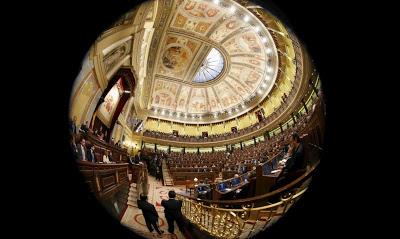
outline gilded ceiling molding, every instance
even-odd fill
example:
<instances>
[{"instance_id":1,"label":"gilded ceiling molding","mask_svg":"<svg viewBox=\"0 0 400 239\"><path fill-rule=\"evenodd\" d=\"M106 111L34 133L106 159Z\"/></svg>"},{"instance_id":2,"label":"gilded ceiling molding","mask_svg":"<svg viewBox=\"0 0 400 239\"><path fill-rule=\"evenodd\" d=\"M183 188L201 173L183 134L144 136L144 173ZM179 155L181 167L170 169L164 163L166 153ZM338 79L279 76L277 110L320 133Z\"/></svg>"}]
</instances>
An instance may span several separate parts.
<instances>
[{"instance_id":1,"label":"gilded ceiling molding","mask_svg":"<svg viewBox=\"0 0 400 239\"><path fill-rule=\"evenodd\" d=\"M161 46L160 42L162 42L166 31L167 22L171 21L172 16L174 11L172 9L174 6L174 0L159 0L159 4L161 13L157 15L154 25L155 31L154 30L152 41L150 47L150 52L148 58L147 71L148 73L145 80L145 84L143 85L144 91L148 93L142 96L144 104L148 108L149 106L152 89L154 86L154 76L157 63L156 61L158 57Z\"/></svg>"}]
</instances>

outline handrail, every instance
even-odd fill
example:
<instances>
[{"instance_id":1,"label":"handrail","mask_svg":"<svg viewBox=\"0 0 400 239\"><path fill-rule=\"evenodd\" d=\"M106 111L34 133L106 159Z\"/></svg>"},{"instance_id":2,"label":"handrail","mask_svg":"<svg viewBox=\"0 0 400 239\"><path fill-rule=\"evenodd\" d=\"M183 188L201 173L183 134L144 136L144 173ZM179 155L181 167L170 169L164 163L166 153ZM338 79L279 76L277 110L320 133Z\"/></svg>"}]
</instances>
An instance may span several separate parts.
<instances>
[{"instance_id":1,"label":"handrail","mask_svg":"<svg viewBox=\"0 0 400 239\"><path fill-rule=\"evenodd\" d=\"M274 223L274 218L276 219L284 215L297 200L305 193L308 188L306 185L304 188L298 188L298 190L294 190L280 197L279 201L274 203L262 206L256 207L254 203L248 204L242 204L240 208L227 208L219 207L215 204L206 205L203 200L192 200L192 198L178 194L177 199L182 200L182 214L192 223L197 225L201 229L206 231L211 235L217 238L249 238L254 235L259 231L263 230ZM242 233L248 233L247 235Z\"/></svg>"},{"instance_id":2,"label":"handrail","mask_svg":"<svg viewBox=\"0 0 400 239\"><path fill-rule=\"evenodd\" d=\"M209 204L214 204L235 205L240 204L253 203L259 201L264 200L277 195L283 192L296 186L301 182L306 179L308 179L317 167L319 166L320 160L318 160L309 170L299 177L287 185L268 193L261 195L247 198L243 199L231 200L213 200L201 199L177 193L178 194L184 197L186 197L199 202L203 202Z\"/></svg>"}]
</instances>

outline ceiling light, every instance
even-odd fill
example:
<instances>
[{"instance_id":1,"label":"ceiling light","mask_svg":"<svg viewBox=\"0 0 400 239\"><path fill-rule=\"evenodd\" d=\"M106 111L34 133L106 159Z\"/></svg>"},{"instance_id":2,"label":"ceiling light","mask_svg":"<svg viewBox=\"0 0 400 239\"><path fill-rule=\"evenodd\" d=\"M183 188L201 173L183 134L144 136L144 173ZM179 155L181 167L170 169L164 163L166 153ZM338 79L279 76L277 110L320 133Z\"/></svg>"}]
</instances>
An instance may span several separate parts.
<instances>
[{"instance_id":1,"label":"ceiling light","mask_svg":"<svg viewBox=\"0 0 400 239\"><path fill-rule=\"evenodd\" d=\"M231 12L229 13L234 13L236 11L236 7L232 5L233 6L231 6L229 11Z\"/></svg>"},{"instance_id":2,"label":"ceiling light","mask_svg":"<svg viewBox=\"0 0 400 239\"><path fill-rule=\"evenodd\" d=\"M271 76L267 75L266 74L265 79L266 81L270 81L271 80Z\"/></svg>"},{"instance_id":3,"label":"ceiling light","mask_svg":"<svg viewBox=\"0 0 400 239\"><path fill-rule=\"evenodd\" d=\"M263 93L262 90L258 90L257 93L260 95Z\"/></svg>"},{"instance_id":4,"label":"ceiling light","mask_svg":"<svg viewBox=\"0 0 400 239\"><path fill-rule=\"evenodd\" d=\"M260 31L260 27L258 26L257 26L253 29L258 33Z\"/></svg>"},{"instance_id":5,"label":"ceiling light","mask_svg":"<svg viewBox=\"0 0 400 239\"><path fill-rule=\"evenodd\" d=\"M243 20L246 22L248 22L250 19L250 17L246 15Z\"/></svg>"},{"instance_id":6,"label":"ceiling light","mask_svg":"<svg viewBox=\"0 0 400 239\"><path fill-rule=\"evenodd\" d=\"M184 118L187 119L187 114L185 114Z\"/></svg>"},{"instance_id":7,"label":"ceiling light","mask_svg":"<svg viewBox=\"0 0 400 239\"><path fill-rule=\"evenodd\" d=\"M132 93L130 91L126 90L125 89L124 93Z\"/></svg>"},{"instance_id":8,"label":"ceiling light","mask_svg":"<svg viewBox=\"0 0 400 239\"><path fill-rule=\"evenodd\" d=\"M266 82L265 84L264 82L262 85L263 88L266 88L267 86Z\"/></svg>"},{"instance_id":9,"label":"ceiling light","mask_svg":"<svg viewBox=\"0 0 400 239\"><path fill-rule=\"evenodd\" d=\"M165 114L165 110L162 110L161 113L161 115L164 115Z\"/></svg>"},{"instance_id":10,"label":"ceiling light","mask_svg":"<svg viewBox=\"0 0 400 239\"><path fill-rule=\"evenodd\" d=\"M265 37L263 37L262 40L263 43L266 43L267 42L267 38Z\"/></svg>"},{"instance_id":11,"label":"ceiling light","mask_svg":"<svg viewBox=\"0 0 400 239\"><path fill-rule=\"evenodd\" d=\"M272 49L271 48L267 48L266 51L267 55L268 54L272 52Z\"/></svg>"},{"instance_id":12,"label":"ceiling light","mask_svg":"<svg viewBox=\"0 0 400 239\"><path fill-rule=\"evenodd\" d=\"M218 0L213 0L213 3L217 5L218 5L220 1Z\"/></svg>"},{"instance_id":13,"label":"ceiling light","mask_svg":"<svg viewBox=\"0 0 400 239\"><path fill-rule=\"evenodd\" d=\"M270 73L274 70L270 67L269 68L268 66L266 71L269 73Z\"/></svg>"}]
</instances>

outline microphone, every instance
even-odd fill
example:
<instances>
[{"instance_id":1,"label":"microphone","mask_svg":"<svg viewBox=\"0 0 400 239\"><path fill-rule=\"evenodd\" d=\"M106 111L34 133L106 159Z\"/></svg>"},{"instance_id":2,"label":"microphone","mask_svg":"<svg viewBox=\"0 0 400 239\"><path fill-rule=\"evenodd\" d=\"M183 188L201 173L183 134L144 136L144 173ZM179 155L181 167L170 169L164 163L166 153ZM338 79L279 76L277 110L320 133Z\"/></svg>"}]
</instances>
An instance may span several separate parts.
<instances>
[{"instance_id":1,"label":"microphone","mask_svg":"<svg viewBox=\"0 0 400 239\"><path fill-rule=\"evenodd\" d=\"M323 151L323 148L320 147L314 144L310 143L308 144L314 148L319 149L317 150Z\"/></svg>"}]
</instances>

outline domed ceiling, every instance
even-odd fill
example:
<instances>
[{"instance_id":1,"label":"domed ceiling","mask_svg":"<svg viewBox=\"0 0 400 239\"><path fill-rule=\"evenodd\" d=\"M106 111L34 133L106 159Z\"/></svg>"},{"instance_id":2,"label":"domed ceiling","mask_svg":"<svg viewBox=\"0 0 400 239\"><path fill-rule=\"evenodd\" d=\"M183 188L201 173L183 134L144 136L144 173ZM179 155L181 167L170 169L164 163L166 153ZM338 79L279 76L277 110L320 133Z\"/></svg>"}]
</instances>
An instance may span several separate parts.
<instances>
[{"instance_id":1,"label":"domed ceiling","mask_svg":"<svg viewBox=\"0 0 400 239\"><path fill-rule=\"evenodd\" d=\"M271 89L275 81L278 69L278 62L277 51L272 38L265 26L245 8L233 1L218 2L220 1L185 0L177 3L177 7L171 14L166 24L164 35L160 42L161 47L157 54L154 68L150 99L148 106L151 110L151 116L180 121L184 121L188 119L200 119L205 122L214 121L223 114L232 117L245 113L264 99Z\"/></svg>"}]
</instances>

